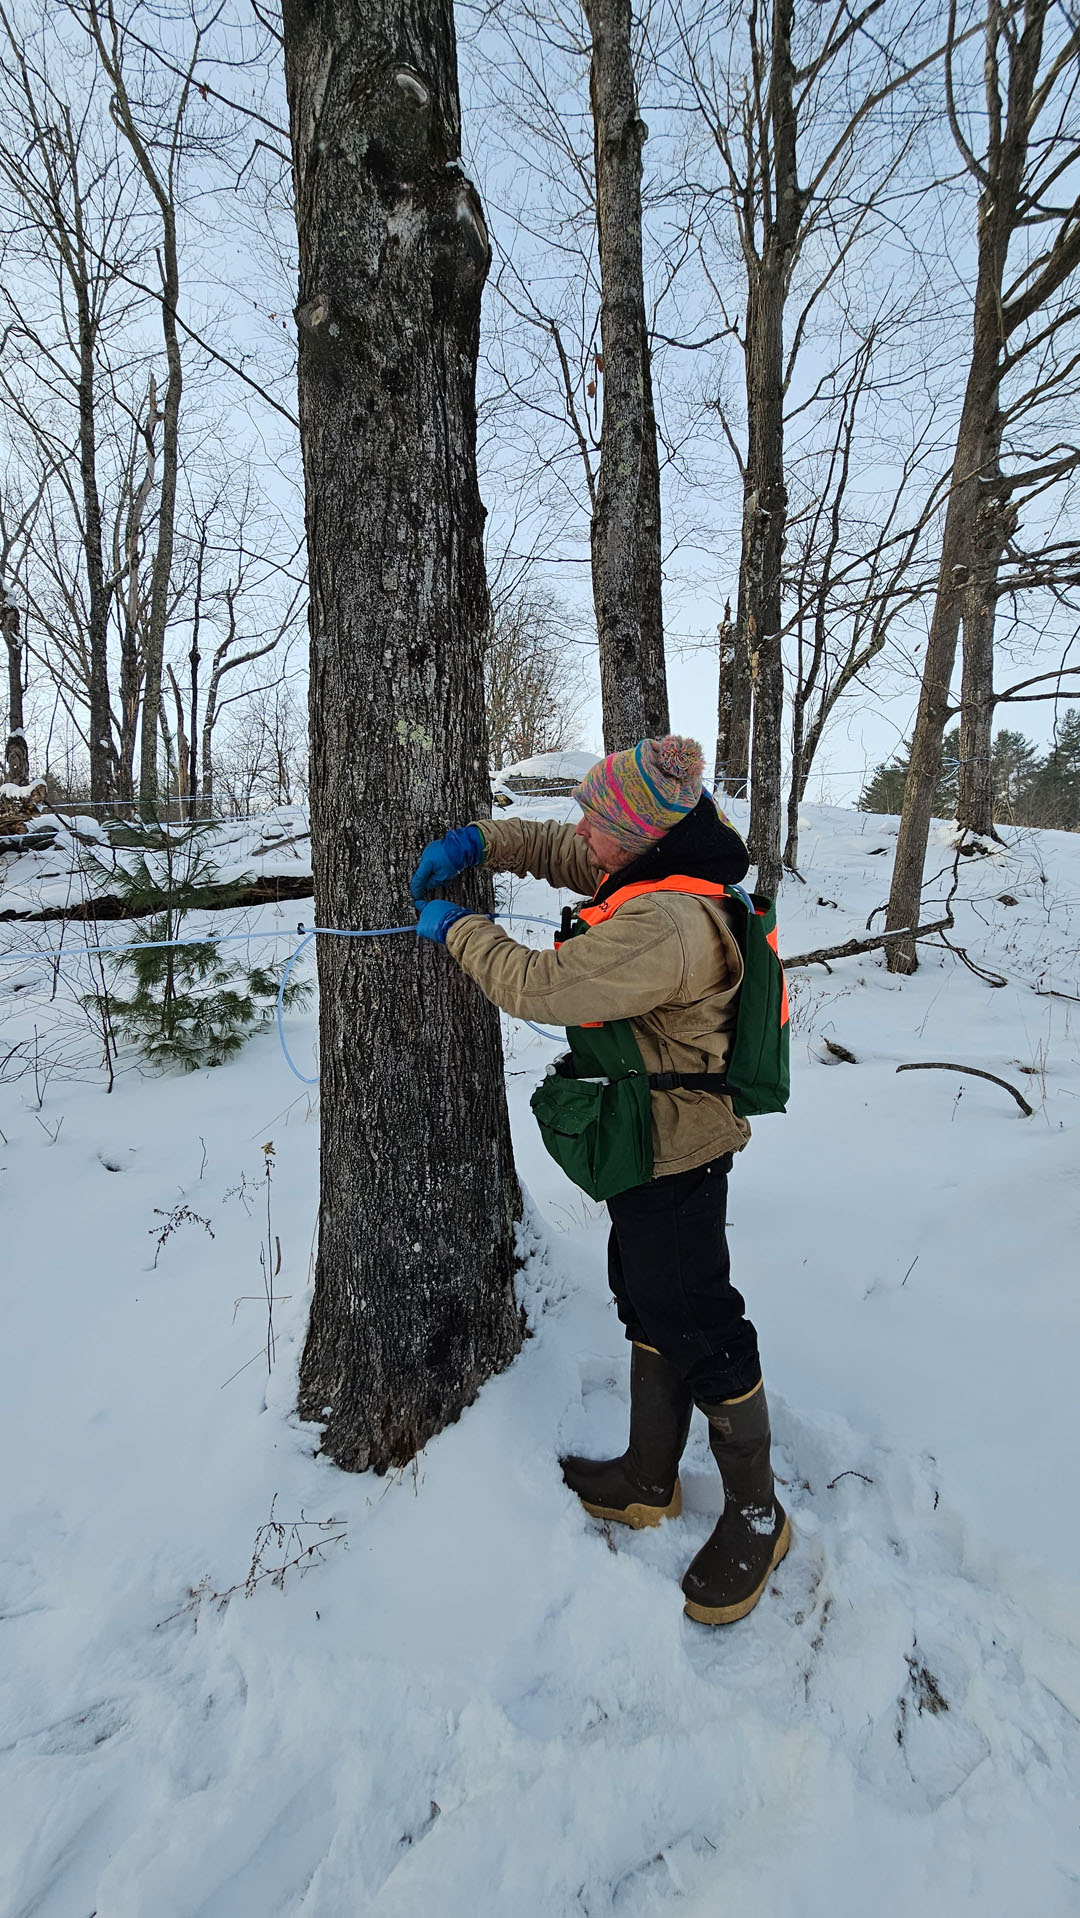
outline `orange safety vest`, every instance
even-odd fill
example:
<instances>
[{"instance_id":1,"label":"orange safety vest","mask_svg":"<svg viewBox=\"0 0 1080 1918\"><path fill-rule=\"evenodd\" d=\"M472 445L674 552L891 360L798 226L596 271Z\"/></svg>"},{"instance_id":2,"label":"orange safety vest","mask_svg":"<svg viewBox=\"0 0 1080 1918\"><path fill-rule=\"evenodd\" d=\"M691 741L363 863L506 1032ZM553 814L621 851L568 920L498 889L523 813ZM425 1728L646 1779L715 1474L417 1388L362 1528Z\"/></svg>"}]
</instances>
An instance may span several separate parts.
<instances>
[{"instance_id":1,"label":"orange safety vest","mask_svg":"<svg viewBox=\"0 0 1080 1918\"><path fill-rule=\"evenodd\" d=\"M619 907L630 899L644 894L656 892L672 892L702 897L724 898L731 891L727 885L677 873L656 881L637 882L617 889L602 903L577 908L577 917L589 926L605 922ZM785 979L782 986L781 1025L787 1026L789 1013L786 983ZM778 933L775 925L766 934L767 943L778 957ZM605 884L609 875L605 875L600 884Z\"/></svg>"}]
</instances>

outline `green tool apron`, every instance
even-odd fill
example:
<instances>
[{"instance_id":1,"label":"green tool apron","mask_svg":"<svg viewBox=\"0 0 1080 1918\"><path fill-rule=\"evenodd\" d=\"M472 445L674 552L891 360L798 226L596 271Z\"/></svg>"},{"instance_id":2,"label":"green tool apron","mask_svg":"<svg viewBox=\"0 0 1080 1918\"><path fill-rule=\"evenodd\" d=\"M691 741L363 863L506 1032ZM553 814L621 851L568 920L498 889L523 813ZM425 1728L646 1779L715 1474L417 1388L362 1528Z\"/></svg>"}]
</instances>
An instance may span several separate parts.
<instances>
[{"instance_id":1,"label":"green tool apron","mask_svg":"<svg viewBox=\"0 0 1080 1918\"><path fill-rule=\"evenodd\" d=\"M567 1027L568 1053L556 1060L530 1100L546 1148L569 1178L593 1200L602 1200L651 1180L654 1171L649 1078L630 1021L618 1020L599 1025ZM568 936L583 934L588 928L579 920Z\"/></svg>"}]
</instances>

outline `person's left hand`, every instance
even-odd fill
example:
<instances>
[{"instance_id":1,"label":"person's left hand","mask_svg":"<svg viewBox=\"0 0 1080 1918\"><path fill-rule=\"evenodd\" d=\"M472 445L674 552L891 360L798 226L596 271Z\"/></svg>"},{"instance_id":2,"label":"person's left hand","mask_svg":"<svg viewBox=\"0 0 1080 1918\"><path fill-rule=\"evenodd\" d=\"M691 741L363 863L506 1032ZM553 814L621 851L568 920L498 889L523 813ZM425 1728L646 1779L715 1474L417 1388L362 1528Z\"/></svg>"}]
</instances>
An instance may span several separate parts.
<instances>
[{"instance_id":1,"label":"person's left hand","mask_svg":"<svg viewBox=\"0 0 1080 1918\"><path fill-rule=\"evenodd\" d=\"M483 864L485 850L482 834L474 824L454 829L440 839L427 843L411 881L411 892L418 909L434 887L451 880L464 871Z\"/></svg>"},{"instance_id":2,"label":"person's left hand","mask_svg":"<svg viewBox=\"0 0 1080 1918\"><path fill-rule=\"evenodd\" d=\"M468 909L441 899L434 899L425 904L420 913L416 930L419 937L440 944L445 944L448 928L459 919L471 915Z\"/></svg>"}]
</instances>

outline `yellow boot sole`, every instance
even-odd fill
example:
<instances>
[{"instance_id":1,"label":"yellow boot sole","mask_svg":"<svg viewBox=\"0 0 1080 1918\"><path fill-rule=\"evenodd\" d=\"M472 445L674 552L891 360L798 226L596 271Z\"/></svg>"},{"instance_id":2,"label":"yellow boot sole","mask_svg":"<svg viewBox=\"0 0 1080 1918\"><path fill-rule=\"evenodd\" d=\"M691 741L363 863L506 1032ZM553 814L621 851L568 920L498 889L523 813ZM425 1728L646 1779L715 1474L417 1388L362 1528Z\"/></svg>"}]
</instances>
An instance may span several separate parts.
<instances>
[{"instance_id":1,"label":"yellow boot sole","mask_svg":"<svg viewBox=\"0 0 1080 1918\"><path fill-rule=\"evenodd\" d=\"M597 1519L627 1524L634 1529L652 1528L667 1518L677 1518L682 1511L681 1487L677 1478L671 1501L665 1506L656 1506L634 1501L623 1509L610 1508L581 1499L582 1506L589 1515Z\"/></svg>"},{"instance_id":2,"label":"yellow boot sole","mask_svg":"<svg viewBox=\"0 0 1080 1918\"><path fill-rule=\"evenodd\" d=\"M712 1626L724 1625L735 1622L748 1614L757 1604L762 1596L772 1572L788 1552L791 1542L791 1530L789 1518L785 1517L785 1522L777 1539L769 1566L758 1587L746 1598L734 1604L716 1607L703 1606L687 1598L684 1605L685 1614L697 1622Z\"/></svg>"}]
</instances>

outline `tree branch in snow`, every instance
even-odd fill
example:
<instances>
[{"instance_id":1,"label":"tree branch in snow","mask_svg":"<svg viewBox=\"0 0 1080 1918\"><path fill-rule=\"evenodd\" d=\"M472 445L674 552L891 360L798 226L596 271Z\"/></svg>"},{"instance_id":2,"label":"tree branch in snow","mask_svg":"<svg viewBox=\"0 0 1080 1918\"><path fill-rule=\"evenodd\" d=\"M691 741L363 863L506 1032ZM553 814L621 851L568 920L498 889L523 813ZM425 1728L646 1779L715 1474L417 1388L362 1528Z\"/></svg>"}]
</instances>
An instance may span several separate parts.
<instances>
[{"instance_id":1,"label":"tree branch in snow","mask_svg":"<svg viewBox=\"0 0 1080 1918\"><path fill-rule=\"evenodd\" d=\"M785 971L856 955L888 946L899 939L914 938L919 939L949 928L955 923L951 911L947 917L917 928L912 932L910 928L903 928L864 939L853 939L835 947L818 949L781 960Z\"/></svg>"},{"instance_id":2,"label":"tree branch in snow","mask_svg":"<svg viewBox=\"0 0 1080 1918\"><path fill-rule=\"evenodd\" d=\"M1016 1087L999 1077L982 1069L946 1062L916 1062L908 1064L901 1064L896 1069L897 1073L912 1070L947 1070L979 1077L997 1085L1011 1094L1025 1116L1033 1116L1033 1109Z\"/></svg>"}]
</instances>

